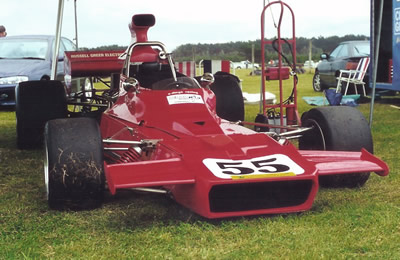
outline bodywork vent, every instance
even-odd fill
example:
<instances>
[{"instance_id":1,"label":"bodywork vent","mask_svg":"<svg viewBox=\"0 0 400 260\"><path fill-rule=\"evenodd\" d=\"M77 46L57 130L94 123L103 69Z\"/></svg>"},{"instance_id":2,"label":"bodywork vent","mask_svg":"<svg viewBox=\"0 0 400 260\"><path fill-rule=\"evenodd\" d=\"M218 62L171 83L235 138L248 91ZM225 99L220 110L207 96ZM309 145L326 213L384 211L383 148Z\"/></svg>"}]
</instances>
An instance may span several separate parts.
<instances>
[{"instance_id":1,"label":"bodywork vent","mask_svg":"<svg viewBox=\"0 0 400 260\"><path fill-rule=\"evenodd\" d=\"M312 188L313 184L312 180L298 180L296 181L280 181L274 182L252 183L231 184L217 185L212 187L209 194L210 210L212 212L224 212L243 211L267 209L290 207L303 204L308 198Z\"/></svg>"},{"instance_id":2,"label":"bodywork vent","mask_svg":"<svg viewBox=\"0 0 400 260\"><path fill-rule=\"evenodd\" d=\"M136 151L134 147L130 147L128 151L123 154L118 160L117 163L127 163L141 161L141 155Z\"/></svg>"}]
</instances>

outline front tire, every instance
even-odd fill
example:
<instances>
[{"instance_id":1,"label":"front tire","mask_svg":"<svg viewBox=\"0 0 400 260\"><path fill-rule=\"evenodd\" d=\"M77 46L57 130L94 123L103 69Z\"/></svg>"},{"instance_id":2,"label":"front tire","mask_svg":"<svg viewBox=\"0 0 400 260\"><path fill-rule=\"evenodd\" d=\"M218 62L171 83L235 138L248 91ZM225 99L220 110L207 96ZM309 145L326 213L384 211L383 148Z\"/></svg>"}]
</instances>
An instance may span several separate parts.
<instances>
[{"instance_id":1,"label":"front tire","mask_svg":"<svg viewBox=\"0 0 400 260\"><path fill-rule=\"evenodd\" d=\"M303 114L302 119L302 125L306 127L314 126L312 130L305 133L299 140L299 149L304 150L353 151L359 151L363 148L373 154L373 143L370 129L366 120L359 110L351 107L333 106L335 107L321 107L315 108ZM319 177L320 185L324 187L346 187L351 188L363 186L370 176L370 173L353 173L351 174L343 174L324 176Z\"/></svg>"},{"instance_id":2,"label":"front tire","mask_svg":"<svg viewBox=\"0 0 400 260\"><path fill-rule=\"evenodd\" d=\"M105 180L103 165L102 140L99 128L97 122L91 118L72 118L70 119L58 119L49 121L46 125L45 130L45 180L48 203L50 208L59 210L68 209L76 210L97 208L102 205Z\"/></svg>"}]
</instances>

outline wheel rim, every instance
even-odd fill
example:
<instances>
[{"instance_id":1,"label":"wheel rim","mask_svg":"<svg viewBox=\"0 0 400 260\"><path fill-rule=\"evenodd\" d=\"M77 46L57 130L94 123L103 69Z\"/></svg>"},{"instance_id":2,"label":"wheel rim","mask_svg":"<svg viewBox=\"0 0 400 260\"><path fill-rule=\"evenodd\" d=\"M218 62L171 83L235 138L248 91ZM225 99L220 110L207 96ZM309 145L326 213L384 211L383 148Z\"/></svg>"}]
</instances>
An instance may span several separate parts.
<instances>
[{"instance_id":1,"label":"wheel rim","mask_svg":"<svg viewBox=\"0 0 400 260\"><path fill-rule=\"evenodd\" d=\"M48 153L47 142L45 139L45 150L44 167L44 175L45 179L46 195L47 201L49 198L49 164Z\"/></svg>"},{"instance_id":2,"label":"wheel rim","mask_svg":"<svg viewBox=\"0 0 400 260\"><path fill-rule=\"evenodd\" d=\"M86 78L84 82L83 91L84 89L84 94L85 98L91 98L92 96L92 84L90 79L88 78Z\"/></svg>"},{"instance_id":3,"label":"wheel rim","mask_svg":"<svg viewBox=\"0 0 400 260\"><path fill-rule=\"evenodd\" d=\"M314 76L313 83L313 87L315 91L319 92L321 91L320 76L319 74L315 74Z\"/></svg>"},{"instance_id":4,"label":"wheel rim","mask_svg":"<svg viewBox=\"0 0 400 260\"><path fill-rule=\"evenodd\" d=\"M325 137L321 128L317 121L313 119L308 119L306 125L306 126L311 127L309 126L313 127L313 139L314 141L318 140L318 136L317 136L319 133L320 141L321 142L313 142L312 149L313 150L322 150L326 151L327 149L326 140L325 142ZM321 147L315 147L315 144L319 146Z\"/></svg>"}]
</instances>

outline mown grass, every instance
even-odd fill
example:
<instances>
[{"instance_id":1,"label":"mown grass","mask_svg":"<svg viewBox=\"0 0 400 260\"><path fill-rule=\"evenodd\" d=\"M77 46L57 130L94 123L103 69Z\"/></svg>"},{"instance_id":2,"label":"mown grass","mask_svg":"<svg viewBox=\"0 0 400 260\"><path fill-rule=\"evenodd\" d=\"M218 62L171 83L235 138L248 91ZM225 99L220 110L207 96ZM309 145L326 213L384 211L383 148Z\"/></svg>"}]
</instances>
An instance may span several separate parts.
<instances>
[{"instance_id":1,"label":"mown grass","mask_svg":"<svg viewBox=\"0 0 400 260\"><path fill-rule=\"evenodd\" d=\"M107 195L105 204L99 209L90 211L68 212L50 211L46 205L41 150L25 151L16 150L15 111L0 110L0 259L142 259L256 259L357 259L362 257L376 259L400 259L400 186L398 152L400 141L400 111L390 106L400 104L398 96L381 99L375 106L373 130L375 154L386 161L391 169L390 176L383 178L373 175L364 187L357 189L321 189L311 210L303 213L214 220L207 220L194 214L162 195L138 193L127 191L121 192L114 196ZM243 90L256 93L260 85L258 76L248 76L248 71L242 70L236 72L243 81ZM323 95L313 92L311 85L312 74L301 74L299 78L299 96ZM255 105L246 107L246 119L252 122L259 108ZM312 108L299 98L299 110L302 112ZM363 103L358 107L367 117L369 112L369 104ZM277 93L276 86L269 86L269 91ZM289 87L285 93L291 92Z\"/></svg>"}]
</instances>

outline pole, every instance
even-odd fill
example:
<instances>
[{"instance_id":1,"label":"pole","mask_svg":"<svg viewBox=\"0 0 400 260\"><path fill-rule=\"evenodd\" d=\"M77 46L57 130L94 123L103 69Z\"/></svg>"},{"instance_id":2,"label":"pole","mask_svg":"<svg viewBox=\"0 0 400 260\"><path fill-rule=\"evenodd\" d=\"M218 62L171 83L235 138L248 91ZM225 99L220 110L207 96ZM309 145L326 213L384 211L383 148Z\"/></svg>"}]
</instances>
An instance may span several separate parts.
<instances>
[{"instance_id":1,"label":"pole","mask_svg":"<svg viewBox=\"0 0 400 260\"><path fill-rule=\"evenodd\" d=\"M255 53L254 55L255 49L255 45L253 42L252 47L252 62L251 60L252 64L252 71L251 75L254 76L255 72L254 64L255 60Z\"/></svg>"},{"instance_id":2,"label":"pole","mask_svg":"<svg viewBox=\"0 0 400 260\"><path fill-rule=\"evenodd\" d=\"M310 61L309 65L308 70L309 68L309 73L312 73L311 69L312 70L311 64L312 58L312 40L310 40L309 43L309 63Z\"/></svg>"},{"instance_id":3,"label":"pole","mask_svg":"<svg viewBox=\"0 0 400 260\"><path fill-rule=\"evenodd\" d=\"M378 24L377 35L375 45L374 65L373 72L373 79L372 77L373 82L370 111L369 118L369 125L372 130L373 114L374 107L376 88L376 79L378 63L379 55L380 42L381 32L382 23L383 7L384 1L380 1L380 7L379 11ZM374 38L375 36L375 32L373 36ZM373 15L375 14L371 14L371 16Z\"/></svg>"},{"instance_id":4,"label":"pole","mask_svg":"<svg viewBox=\"0 0 400 260\"><path fill-rule=\"evenodd\" d=\"M77 51L79 49L78 40L78 30L77 15L77 3L76 5L77 0L74 0L74 5L75 21L75 42Z\"/></svg>"},{"instance_id":5,"label":"pole","mask_svg":"<svg viewBox=\"0 0 400 260\"><path fill-rule=\"evenodd\" d=\"M57 75L57 67L59 51L61 36L62 25L63 15L64 0L59 0L58 11L55 40L55 48L53 51L52 63L51 74L51 80L55 80Z\"/></svg>"}]
</instances>

